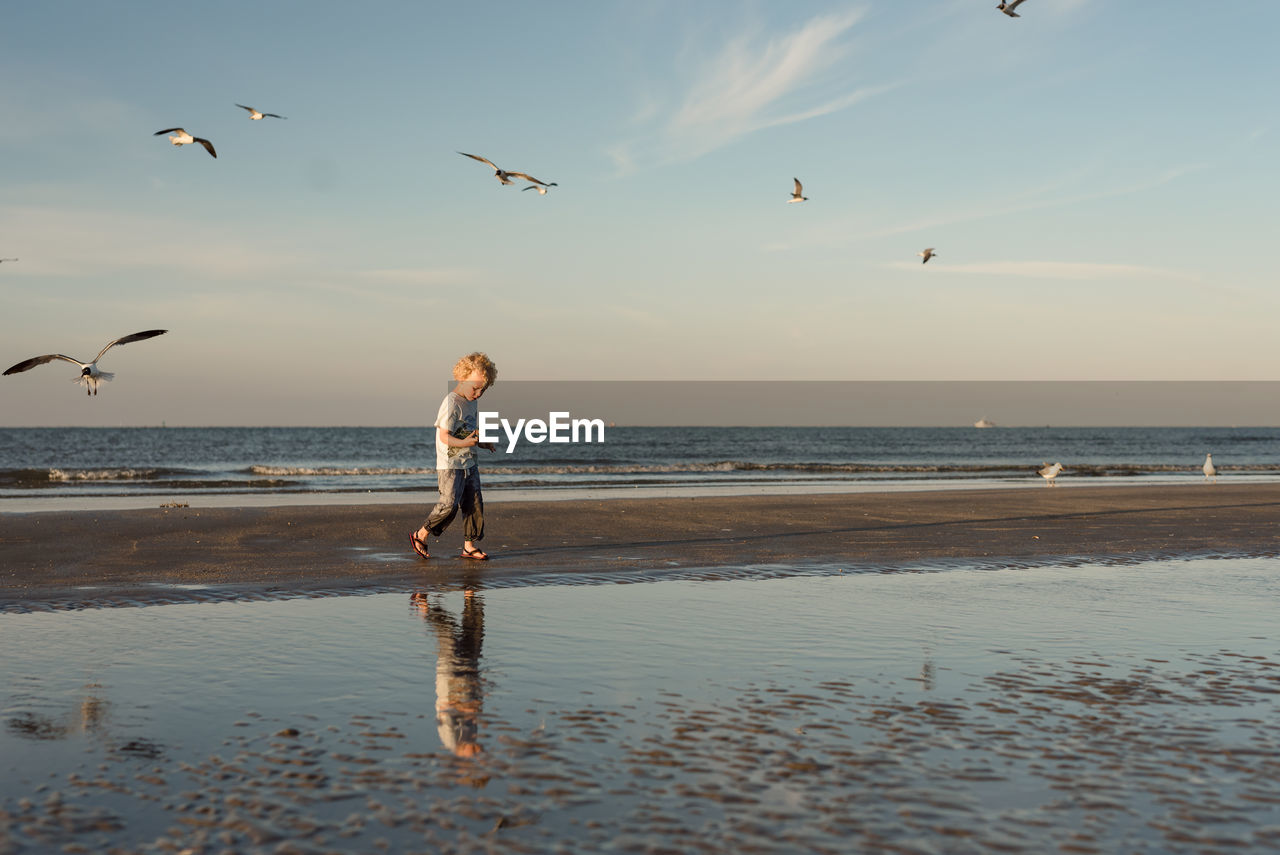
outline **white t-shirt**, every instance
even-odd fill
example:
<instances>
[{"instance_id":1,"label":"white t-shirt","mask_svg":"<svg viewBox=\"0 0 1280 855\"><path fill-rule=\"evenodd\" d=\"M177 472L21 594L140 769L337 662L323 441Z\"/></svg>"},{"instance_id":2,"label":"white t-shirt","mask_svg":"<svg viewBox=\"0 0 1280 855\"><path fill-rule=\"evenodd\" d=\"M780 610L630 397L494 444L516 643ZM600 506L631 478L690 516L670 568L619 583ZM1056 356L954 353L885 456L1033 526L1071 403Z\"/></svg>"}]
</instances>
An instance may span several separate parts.
<instances>
[{"instance_id":1,"label":"white t-shirt","mask_svg":"<svg viewBox=\"0 0 1280 855\"><path fill-rule=\"evenodd\" d=\"M476 401L469 401L454 392L450 392L442 402L435 421L435 428L442 428L448 433L458 439L465 438L478 429L478 407ZM476 446L462 448L447 446L441 441L437 431L435 439L437 469L466 469L476 466Z\"/></svg>"}]
</instances>

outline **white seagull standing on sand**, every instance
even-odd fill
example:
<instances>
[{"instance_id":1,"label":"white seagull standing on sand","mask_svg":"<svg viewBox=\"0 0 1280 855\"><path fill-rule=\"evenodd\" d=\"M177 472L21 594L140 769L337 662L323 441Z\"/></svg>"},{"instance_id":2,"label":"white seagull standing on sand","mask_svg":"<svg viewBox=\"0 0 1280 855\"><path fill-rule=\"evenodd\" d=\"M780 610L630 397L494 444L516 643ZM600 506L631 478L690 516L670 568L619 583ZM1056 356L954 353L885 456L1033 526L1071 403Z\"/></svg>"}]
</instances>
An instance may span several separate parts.
<instances>
[{"instance_id":1,"label":"white seagull standing on sand","mask_svg":"<svg viewBox=\"0 0 1280 855\"><path fill-rule=\"evenodd\" d=\"M809 199L802 195L803 191L801 181L797 178L793 178L794 184L794 189L792 194L792 198L788 200L788 204L806 201Z\"/></svg>"},{"instance_id":2,"label":"white seagull standing on sand","mask_svg":"<svg viewBox=\"0 0 1280 855\"><path fill-rule=\"evenodd\" d=\"M1217 473L1216 468L1213 463L1211 453L1207 453L1204 463L1202 468L1207 481L1211 479L1216 483L1216 479Z\"/></svg>"},{"instance_id":3,"label":"white seagull standing on sand","mask_svg":"<svg viewBox=\"0 0 1280 855\"><path fill-rule=\"evenodd\" d=\"M89 364L62 354L51 354L35 357L16 364L2 373L6 376L26 371L39 365L58 359L74 363L82 369L81 374L72 380L86 386L86 394L97 395L98 384L113 379L115 374L101 371L96 364L108 350L114 346L143 340L164 334L168 330L149 330L125 336L107 344Z\"/></svg>"},{"instance_id":4,"label":"white seagull standing on sand","mask_svg":"<svg viewBox=\"0 0 1280 855\"><path fill-rule=\"evenodd\" d=\"M917 254L922 257L922 264L927 263L930 259L932 257L937 254L934 248L926 248Z\"/></svg>"},{"instance_id":5,"label":"white seagull standing on sand","mask_svg":"<svg viewBox=\"0 0 1280 855\"><path fill-rule=\"evenodd\" d=\"M1056 486L1055 478L1064 467L1060 462L1055 462L1052 466L1045 462L1043 468L1039 469L1037 473L1046 479L1046 486Z\"/></svg>"},{"instance_id":6,"label":"white seagull standing on sand","mask_svg":"<svg viewBox=\"0 0 1280 855\"><path fill-rule=\"evenodd\" d=\"M239 104L236 104L236 106L249 112L250 114L249 118L252 120L260 120L265 117L272 117L282 119L288 118L274 113L263 113L251 107Z\"/></svg>"},{"instance_id":7,"label":"white seagull standing on sand","mask_svg":"<svg viewBox=\"0 0 1280 855\"><path fill-rule=\"evenodd\" d=\"M167 134L171 134L168 138L171 143L176 146L180 146L195 143L201 144L213 158L217 157L214 147L209 140L193 136L182 128L171 128L155 132L156 136Z\"/></svg>"},{"instance_id":8,"label":"white seagull standing on sand","mask_svg":"<svg viewBox=\"0 0 1280 855\"><path fill-rule=\"evenodd\" d=\"M1008 2L1002 0L997 7L998 10L1010 17L1020 17L1020 15L1013 10L1025 0L1008 0Z\"/></svg>"}]
</instances>

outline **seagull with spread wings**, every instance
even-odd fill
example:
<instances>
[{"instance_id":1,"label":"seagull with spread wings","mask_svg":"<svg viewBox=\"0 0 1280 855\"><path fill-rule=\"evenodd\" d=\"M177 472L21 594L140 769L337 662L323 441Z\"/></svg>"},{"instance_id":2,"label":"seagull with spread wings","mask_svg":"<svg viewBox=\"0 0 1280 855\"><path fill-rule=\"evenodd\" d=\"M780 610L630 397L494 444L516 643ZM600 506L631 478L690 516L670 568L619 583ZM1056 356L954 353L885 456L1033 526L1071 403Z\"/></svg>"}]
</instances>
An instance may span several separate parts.
<instances>
[{"instance_id":1,"label":"seagull with spread wings","mask_svg":"<svg viewBox=\"0 0 1280 855\"><path fill-rule=\"evenodd\" d=\"M927 263L931 258L937 254L934 248L926 248L917 254L922 257L922 264Z\"/></svg>"},{"instance_id":2,"label":"seagull with spread wings","mask_svg":"<svg viewBox=\"0 0 1280 855\"><path fill-rule=\"evenodd\" d=\"M195 143L201 144L213 158L217 157L213 144L209 140L193 136L181 127L167 129L161 130L152 135L158 135L171 134L168 138L171 143L176 146L180 146Z\"/></svg>"},{"instance_id":3,"label":"seagull with spread wings","mask_svg":"<svg viewBox=\"0 0 1280 855\"><path fill-rule=\"evenodd\" d=\"M9 262L15 262L19 260L18 258L0 258L0 263Z\"/></svg>"},{"instance_id":4,"label":"seagull with spread wings","mask_svg":"<svg viewBox=\"0 0 1280 855\"><path fill-rule=\"evenodd\" d=\"M536 190L541 195L547 195L547 188L559 185L555 182L546 183L526 174L517 172L512 172L507 175L522 178L530 182L530 186L522 188L522 190Z\"/></svg>"},{"instance_id":5,"label":"seagull with spread wings","mask_svg":"<svg viewBox=\"0 0 1280 855\"><path fill-rule=\"evenodd\" d=\"M788 204L806 201L809 199L802 195L803 191L802 184L798 178L793 178L794 184L794 189L792 194L792 198L788 200Z\"/></svg>"},{"instance_id":6,"label":"seagull with spread wings","mask_svg":"<svg viewBox=\"0 0 1280 855\"><path fill-rule=\"evenodd\" d=\"M101 371L96 364L113 346L140 341L164 334L168 331L163 329L139 332L119 338L107 344L90 363L86 363L62 354L51 354L35 357L16 364L3 372L5 376L22 372L54 360L64 360L75 364L81 368L81 374L72 380L86 386L86 394L96 395L99 384L113 379L115 374Z\"/></svg>"},{"instance_id":7,"label":"seagull with spread wings","mask_svg":"<svg viewBox=\"0 0 1280 855\"><path fill-rule=\"evenodd\" d=\"M509 185L514 182L510 179L514 176L529 178L521 173L507 172L498 167L491 161L484 157L459 151L458 153L486 164L494 169L495 177L504 185Z\"/></svg>"},{"instance_id":8,"label":"seagull with spread wings","mask_svg":"<svg viewBox=\"0 0 1280 855\"><path fill-rule=\"evenodd\" d=\"M282 119L288 118L278 114L261 112L252 107L246 106L247 105L236 104L236 106L249 112L250 114L249 118L252 120L260 120L265 117L272 117Z\"/></svg>"},{"instance_id":9,"label":"seagull with spread wings","mask_svg":"<svg viewBox=\"0 0 1280 855\"><path fill-rule=\"evenodd\" d=\"M1002 0L997 7L998 10L1010 17L1020 17L1020 15L1013 10L1025 0Z\"/></svg>"}]
</instances>

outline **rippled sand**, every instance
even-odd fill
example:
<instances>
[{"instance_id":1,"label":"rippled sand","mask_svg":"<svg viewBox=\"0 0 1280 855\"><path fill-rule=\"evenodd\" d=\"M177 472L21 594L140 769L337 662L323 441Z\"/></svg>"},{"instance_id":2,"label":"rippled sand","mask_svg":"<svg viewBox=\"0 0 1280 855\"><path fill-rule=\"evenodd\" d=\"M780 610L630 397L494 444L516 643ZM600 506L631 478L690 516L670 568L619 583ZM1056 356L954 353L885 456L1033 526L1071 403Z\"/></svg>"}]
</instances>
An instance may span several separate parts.
<instances>
[{"instance_id":1,"label":"rippled sand","mask_svg":"<svg viewBox=\"0 0 1280 855\"><path fill-rule=\"evenodd\" d=\"M529 733L495 719L486 728L497 736L479 760L406 750L400 715L376 714L323 726L306 718L269 722L248 716L220 753L180 760L149 744L124 743L92 774L50 780L0 811L5 851L129 851L402 852L791 851L986 852L1237 851L1280 846L1280 719L1255 707L1280 692L1280 660L1221 653L1177 662L1021 661L1019 670L987 674L958 696L924 700L867 692L852 682L748 686L719 703L665 692L658 715L641 719L624 708L591 706L549 712L545 726ZM1199 707L1240 707L1229 723L1199 721Z\"/></svg>"}]
</instances>

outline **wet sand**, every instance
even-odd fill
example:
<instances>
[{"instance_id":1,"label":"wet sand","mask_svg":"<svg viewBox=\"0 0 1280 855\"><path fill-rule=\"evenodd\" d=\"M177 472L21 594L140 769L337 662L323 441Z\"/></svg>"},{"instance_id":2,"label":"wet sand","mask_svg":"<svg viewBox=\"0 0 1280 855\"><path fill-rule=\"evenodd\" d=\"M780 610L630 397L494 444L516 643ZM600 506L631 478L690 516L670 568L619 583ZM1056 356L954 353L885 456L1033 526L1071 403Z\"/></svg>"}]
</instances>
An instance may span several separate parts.
<instances>
[{"instance_id":1,"label":"wet sand","mask_svg":"<svg viewBox=\"0 0 1280 855\"><path fill-rule=\"evenodd\" d=\"M488 563L460 560L461 521L433 543L431 561L412 555L407 538L428 509L414 505L305 506L254 508L161 508L125 511L6 514L0 517L0 609L23 604L185 599L196 589L210 595L327 593L478 582L490 586L642 574L682 576L724 568L905 568L951 562L998 566L1204 554L1276 555L1280 484L1228 485L1196 484L765 496L551 502L491 502L486 510Z\"/></svg>"}]
</instances>

